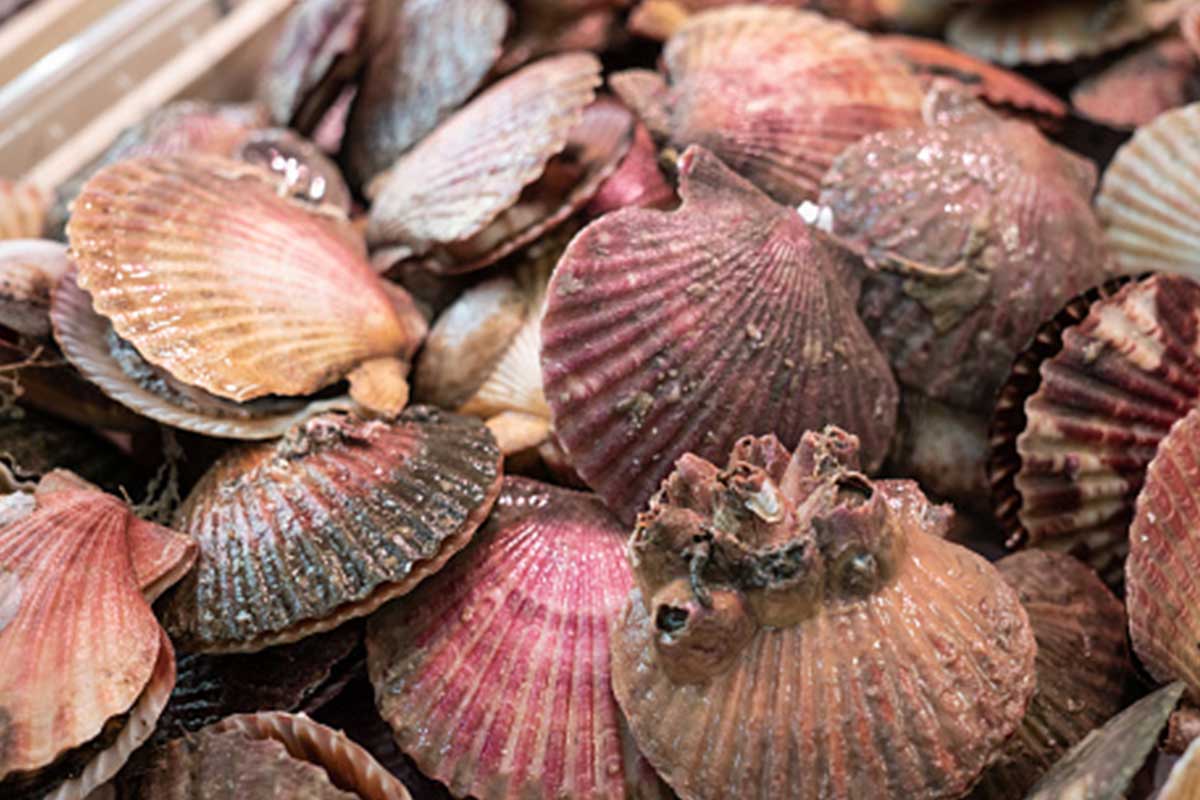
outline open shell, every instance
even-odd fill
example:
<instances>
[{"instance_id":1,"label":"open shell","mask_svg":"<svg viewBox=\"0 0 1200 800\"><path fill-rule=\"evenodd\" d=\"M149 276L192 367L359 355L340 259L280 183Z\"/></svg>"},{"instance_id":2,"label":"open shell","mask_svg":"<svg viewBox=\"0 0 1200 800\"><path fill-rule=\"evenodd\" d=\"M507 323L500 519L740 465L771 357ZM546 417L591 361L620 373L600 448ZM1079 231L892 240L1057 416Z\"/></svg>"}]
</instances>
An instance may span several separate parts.
<instances>
[{"instance_id":1,"label":"open shell","mask_svg":"<svg viewBox=\"0 0 1200 800\"><path fill-rule=\"evenodd\" d=\"M898 393L889 368L855 313L851 262L844 253L790 209L778 205L701 148L692 148L682 157L680 171L681 208L671 213L627 208L593 222L572 241L551 279L542 325L542 374L556 432L583 478L624 521L631 521L683 452L715 458L742 435L774 432L791 445L809 428L834 421L864 437L865 460L874 468L883 460L894 429Z\"/></svg>"},{"instance_id":2,"label":"open shell","mask_svg":"<svg viewBox=\"0 0 1200 800\"><path fill-rule=\"evenodd\" d=\"M986 560L941 538L945 521L910 482L871 482L857 470L857 441L842 430L806 434L794 456L772 437L745 438L736 445L725 470L692 455L684 456L635 528L629 551L638 587L613 631L613 687L641 750L677 792L689 798L760 797L957 797L966 792L1018 725L1034 690L1035 638L1016 594ZM907 497L908 505L894 503L898 492Z\"/></svg>"},{"instance_id":3,"label":"open shell","mask_svg":"<svg viewBox=\"0 0 1200 800\"><path fill-rule=\"evenodd\" d=\"M133 344L145 359L182 381L238 403L268 395L306 395L334 382L368 359L386 356L411 357L424 333L424 321L414 307L397 306L365 258L361 242L343 217L313 213L297 202L279 195L268 172L217 157L191 157L126 160L101 170L84 186L67 229L79 286L90 293L96 311L108 318L119 336Z\"/></svg>"},{"instance_id":4,"label":"open shell","mask_svg":"<svg viewBox=\"0 0 1200 800\"><path fill-rule=\"evenodd\" d=\"M253 651L331 629L350 618L366 615L388 600L409 591L466 544L491 507L500 486L500 455L490 434L477 421L414 406L392 423L328 414L307 421L276 442L238 448L220 459L202 478L178 512L176 527L194 537L201 548L197 567L173 593L164 611L164 626L191 649L220 652Z\"/></svg>"},{"instance_id":5,"label":"open shell","mask_svg":"<svg viewBox=\"0 0 1200 800\"><path fill-rule=\"evenodd\" d=\"M618 613L634 583L623 550L626 530L597 497L516 478L507 478L491 518L468 548L443 571L407 599L387 606L368 625L368 667L382 716L391 724L401 749L413 756L421 770L447 784L455 795L486 799L555 797L652 797L657 781L641 788L637 754L626 756L622 719L610 689L608 621Z\"/></svg>"},{"instance_id":6,"label":"open shell","mask_svg":"<svg viewBox=\"0 0 1200 800\"><path fill-rule=\"evenodd\" d=\"M1137 131L1132 140L1120 149L1105 173L1096 205L1110 247L1124 269L1130 273L1153 270L1175 272L1200 278L1200 102L1165 113Z\"/></svg>"},{"instance_id":7,"label":"open shell","mask_svg":"<svg viewBox=\"0 0 1200 800\"><path fill-rule=\"evenodd\" d=\"M1196 580L1200 565L1196 539L1200 532L1200 502L1196 496L1200 478L1200 410L1193 410L1175 424L1159 445L1156 454L1146 470L1145 482L1136 504L1136 512L1129 534L1130 552L1126 567L1126 588L1133 648L1150 673L1160 681L1184 680L1193 702L1200 698L1200 655L1195 644L1200 640L1200 581Z\"/></svg>"},{"instance_id":8,"label":"open shell","mask_svg":"<svg viewBox=\"0 0 1200 800\"><path fill-rule=\"evenodd\" d=\"M904 65L858 30L811 12L753 6L737 6L696 14L668 41L662 55L667 77L641 69L617 74L610 79L614 90L640 117L657 139L680 151L690 145L701 144L777 200L790 206L816 197L821 177L840 151L867 134L893 127L918 124L922 92Z\"/></svg>"},{"instance_id":9,"label":"open shell","mask_svg":"<svg viewBox=\"0 0 1200 800\"><path fill-rule=\"evenodd\" d=\"M1149 123L1162 113L1200 99L1200 57L1181 35L1169 35L1146 43L1127 56L1076 86L1071 93L1071 105L1089 119L1117 128L1132 129Z\"/></svg>"}]
</instances>

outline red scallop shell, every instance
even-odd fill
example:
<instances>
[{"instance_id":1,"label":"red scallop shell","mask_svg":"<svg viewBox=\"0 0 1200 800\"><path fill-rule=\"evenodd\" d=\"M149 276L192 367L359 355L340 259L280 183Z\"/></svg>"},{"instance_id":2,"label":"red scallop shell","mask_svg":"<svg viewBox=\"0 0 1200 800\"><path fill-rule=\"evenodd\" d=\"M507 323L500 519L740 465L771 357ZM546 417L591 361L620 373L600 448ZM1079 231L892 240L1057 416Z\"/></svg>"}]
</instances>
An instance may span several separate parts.
<instances>
[{"instance_id":1,"label":"red scallop shell","mask_svg":"<svg viewBox=\"0 0 1200 800\"><path fill-rule=\"evenodd\" d=\"M649 132L640 122L636 126L633 140L629 151L615 172L603 182L585 209L587 216L595 217L626 207L659 208L664 209L674 205L677 200L674 189L666 180L658 164L657 152Z\"/></svg>"},{"instance_id":2,"label":"red scallop shell","mask_svg":"<svg viewBox=\"0 0 1200 800\"><path fill-rule=\"evenodd\" d=\"M542 374L555 429L580 475L623 520L631 521L684 452L714 457L743 435L773 432L793 444L806 429L837 422L863 437L866 462L877 468L887 450L895 424L897 391L888 366L854 312L849 259L819 232L806 226L796 212L776 204L701 148L692 148L681 159L680 189L683 205L673 213L627 208L596 220L572 241L554 273L542 322Z\"/></svg>"},{"instance_id":3,"label":"red scallop shell","mask_svg":"<svg viewBox=\"0 0 1200 800\"><path fill-rule=\"evenodd\" d=\"M1200 99L1200 58L1181 35L1170 35L1148 42L1099 73L1080 83L1071 92L1071 105L1087 118L1116 128L1131 129L1147 124L1162 113Z\"/></svg>"},{"instance_id":4,"label":"red scallop shell","mask_svg":"<svg viewBox=\"0 0 1200 800\"><path fill-rule=\"evenodd\" d=\"M518 478L507 478L490 520L469 547L444 570L409 597L385 607L368 624L368 668L382 716L391 724L401 749L413 757L422 771L447 784L455 795L491 800L506 798L654 796L658 780L646 783L636 752L626 746L622 720L612 693L609 674L609 621L617 614L633 584L624 550L625 527L607 512L599 498Z\"/></svg>"}]
</instances>

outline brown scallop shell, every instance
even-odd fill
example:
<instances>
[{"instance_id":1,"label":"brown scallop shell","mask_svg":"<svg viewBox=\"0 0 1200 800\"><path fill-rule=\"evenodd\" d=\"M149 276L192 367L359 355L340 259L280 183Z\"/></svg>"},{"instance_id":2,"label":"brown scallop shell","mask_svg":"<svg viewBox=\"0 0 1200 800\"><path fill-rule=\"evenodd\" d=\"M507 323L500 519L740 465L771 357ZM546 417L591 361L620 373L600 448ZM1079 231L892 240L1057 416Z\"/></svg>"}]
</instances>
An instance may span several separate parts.
<instances>
[{"instance_id":1,"label":"brown scallop shell","mask_svg":"<svg viewBox=\"0 0 1200 800\"><path fill-rule=\"evenodd\" d=\"M80 286L91 294L95 310L109 319L118 335L133 344L144 358L184 382L238 403L272 394L304 396L338 380L367 360L385 356L411 357L424 334L425 323L414 307L401 308L371 269L357 235L340 215L313 213L298 202L279 196L268 172L214 156L125 160L100 171L83 187L67 230Z\"/></svg>"},{"instance_id":2,"label":"brown scallop shell","mask_svg":"<svg viewBox=\"0 0 1200 800\"><path fill-rule=\"evenodd\" d=\"M385 607L368 624L368 669L382 716L391 725L401 749L412 756L422 771L447 784L453 794L485 800L554 797L649 797L655 795L658 781L642 786L636 751L625 752L623 722L612 694L609 671L609 622L620 610L633 583L623 548L626 530L597 497L518 478L507 478L491 517L467 550L409 598Z\"/></svg>"},{"instance_id":3,"label":"brown scallop shell","mask_svg":"<svg viewBox=\"0 0 1200 800\"><path fill-rule=\"evenodd\" d=\"M51 289L70 268L65 245L54 241L35 239L0 240L0 325L20 334L36 337L46 337L50 331L49 309Z\"/></svg>"},{"instance_id":4,"label":"brown scallop shell","mask_svg":"<svg viewBox=\"0 0 1200 800\"><path fill-rule=\"evenodd\" d=\"M693 144L702 145L780 202L791 206L816 197L822 175L839 152L865 135L888 128L919 124L922 91L903 64L854 28L810 12L755 6L736 6L697 14L672 36L663 50L666 77L640 69L619 73L611 77L612 88L638 114L656 138L679 151Z\"/></svg>"},{"instance_id":5,"label":"brown scallop shell","mask_svg":"<svg viewBox=\"0 0 1200 800\"><path fill-rule=\"evenodd\" d=\"M1085 798L1089 800L1122 800L1128 786L1153 749L1162 730L1184 691L1183 683L1176 683L1162 688L1133 704L1073 747L1029 792L1026 800L1064 800L1068 798Z\"/></svg>"},{"instance_id":6,"label":"brown scallop shell","mask_svg":"<svg viewBox=\"0 0 1200 800\"><path fill-rule=\"evenodd\" d=\"M1017 14L1010 4L972 5L959 12L946 27L946 37L951 44L988 61L1009 66L1068 62L1105 53L1148 36L1171 25L1193 0L1146 0L1142 2L1104 2L1100 0L1061 0L1053 3L1025 7Z\"/></svg>"},{"instance_id":7,"label":"brown scallop shell","mask_svg":"<svg viewBox=\"0 0 1200 800\"><path fill-rule=\"evenodd\" d=\"M1007 556L995 564L998 570L1019 595L1030 620L1037 643L1037 689L1015 736L1009 740L999 761L989 768L970 796L974 800L1019 798L1073 745L1121 710L1125 681L1129 671L1123 606L1093 571L1069 555L1031 549Z\"/></svg>"},{"instance_id":8,"label":"brown scallop shell","mask_svg":"<svg viewBox=\"0 0 1200 800\"><path fill-rule=\"evenodd\" d=\"M1199 102L1161 115L1135 133L1131 141L1119 150L1105 173L1096 202L1097 213L1104 226L1108 244L1124 270L1134 272L1154 270L1180 273L1200 278L1200 109Z\"/></svg>"},{"instance_id":9,"label":"brown scallop shell","mask_svg":"<svg viewBox=\"0 0 1200 800\"><path fill-rule=\"evenodd\" d=\"M351 618L367 615L386 601L409 591L467 543L490 508L500 487L500 455L489 432L475 420L413 406L394 422L366 421L335 414L322 415L299 425L280 441L236 448L217 462L199 482L177 514L176 527L196 539L201 549L197 567L171 596L164 610L164 625L187 648L212 652L254 651L330 629Z\"/></svg>"},{"instance_id":10,"label":"brown scallop shell","mask_svg":"<svg viewBox=\"0 0 1200 800\"><path fill-rule=\"evenodd\" d=\"M832 232L875 269L864 281L858 312L889 359L901 384L954 406L987 414L1011 364L1041 324L1072 297L1112 275L1111 263L1090 204L1096 173L1091 163L1047 141L1032 125L1000 117L955 90L934 89L927 100L927 127L885 131L867 137L843 151L823 179L820 205L832 211Z\"/></svg>"},{"instance_id":11,"label":"brown scallop shell","mask_svg":"<svg viewBox=\"0 0 1200 800\"><path fill-rule=\"evenodd\" d=\"M542 374L555 430L581 476L623 520L631 521L683 452L715 457L742 435L773 432L794 444L806 429L833 421L864 436L865 461L876 468L886 453L895 425L897 392L890 370L853 310L856 287L847 255L788 208L778 205L698 146L681 157L679 190L684 204L673 213L627 208L594 221L572 241L552 277L542 324Z\"/></svg>"},{"instance_id":12,"label":"brown scallop shell","mask_svg":"<svg viewBox=\"0 0 1200 800\"><path fill-rule=\"evenodd\" d=\"M1120 560L1128 550L1128 531L1135 499L1142 486L1145 470L1171 425L1200 402L1200 357L1197 353L1197 310L1200 306L1200 284L1179 276L1161 275L1127 285L1111 297L1094 301L1083 320L1061 332L1062 350L1040 363L1041 384L1024 403L1026 423L1015 444L1020 464L1012 479L1021 501L1017 514L1023 536L1012 541L1077 552L1109 581L1119 580Z\"/></svg>"},{"instance_id":13,"label":"brown scallop shell","mask_svg":"<svg viewBox=\"0 0 1200 800\"><path fill-rule=\"evenodd\" d=\"M961 797L1018 726L1034 689L1035 637L1015 592L984 559L941 538L945 523L911 482L872 482L857 470L857 440L832 427L822 434L807 433L793 456L773 437L745 438L736 445L724 471L693 455L684 456L636 526L629 551L639 589L632 594L613 638L613 687L641 750L680 795L691 798L760 797ZM921 510L892 504L898 490Z\"/></svg>"},{"instance_id":14,"label":"brown scallop shell","mask_svg":"<svg viewBox=\"0 0 1200 800\"><path fill-rule=\"evenodd\" d=\"M1159 681L1184 680L1193 703L1200 695L1200 653L1196 652L1200 635L1200 605L1196 600L1200 585L1196 578L1200 563L1196 544L1200 529L1200 508L1196 494L1200 473L1200 410L1193 409L1173 426L1159 444L1156 454L1146 469L1144 485L1137 499L1136 511L1129 533L1130 551L1126 566L1126 595L1134 650L1149 672Z\"/></svg>"},{"instance_id":15,"label":"brown scallop shell","mask_svg":"<svg viewBox=\"0 0 1200 800\"><path fill-rule=\"evenodd\" d=\"M419 142L479 88L501 52L501 44L509 23L510 12L502 0L407 0L401 3L373 3L368 27L371 52L349 115L341 157L355 185L364 186Z\"/></svg>"},{"instance_id":16,"label":"brown scallop shell","mask_svg":"<svg viewBox=\"0 0 1200 800\"><path fill-rule=\"evenodd\" d=\"M1161 113L1200 99L1200 58L1181 35L1168 35L1146 43L1104 70L1080 83L1071 92L1071 105L1087 118L1115 128L1132 129L1149 123Z\"/></svg>"},{"instance_id":17,"label":"brown scallop shell","mask_svg":"<svg viewBox=\"0 0 1200 800\"><path fill-rule=\"evenodd\" d=\"M0 178L0 240L11 239L26 239L40 237L43 233L49 204L49 200L39 188L33 185Z\"/></svg>"}]
</instances>

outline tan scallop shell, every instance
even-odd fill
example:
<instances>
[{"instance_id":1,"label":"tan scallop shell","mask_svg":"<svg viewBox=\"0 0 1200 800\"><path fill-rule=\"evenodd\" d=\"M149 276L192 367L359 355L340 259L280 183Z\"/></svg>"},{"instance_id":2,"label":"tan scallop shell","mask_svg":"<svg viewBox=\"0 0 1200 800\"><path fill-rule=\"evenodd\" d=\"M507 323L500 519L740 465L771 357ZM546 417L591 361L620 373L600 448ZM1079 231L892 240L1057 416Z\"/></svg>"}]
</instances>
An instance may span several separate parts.
<instances>
[{"instance_id":1,"label":"tan scallop shell","mask_svg":"<svg viewBox=\"0 0 1200 800\"><path fill-rule=\"evenodd\" d=\"M381 357L410 357L420 343L426 323L413 306L399 307L368 264L361 241L343 217L314 213L297 202L278 195L273 180L257 168L214 156L125 160L104 169L90 179L78 197L67 229L80 286L91 294L94 306L144 358L186 383L239 402L269 395L306 395L340 379L366 361Z\"/></svg>"},{"instance_id":2,"label":"tan scallop shell","mask_svg":"<svg viewBox=\"0 0 1200 800\"><path fill-rule=\"evenodd\" d=\"M724 470L691 455L683 457L635 528L629 552L638 586L613 632L613 687L641 750L675 790L687 798L768 797L808 798L883 797L953 798L965 794L1020 722L1034 689L1034 635L1016 594L984 559L941 538L945 521L910 482L872 482L857 470L857 440L837 429L806 434L794 456L771 437L741 439ZM890 499L904 490L910 510Z\"/></svg>"},{"instance_id":3,"label":"tan scallop shell","mask_svg":"<svg viewBox=\"0 0 1200 800\"><path fill-rule=\"evenodd\" d=\"M28 239L42 236L45 225L49 202L45 194L36 186L0 178L0 240L9 239Z\"/></svg>"}]
</instances>

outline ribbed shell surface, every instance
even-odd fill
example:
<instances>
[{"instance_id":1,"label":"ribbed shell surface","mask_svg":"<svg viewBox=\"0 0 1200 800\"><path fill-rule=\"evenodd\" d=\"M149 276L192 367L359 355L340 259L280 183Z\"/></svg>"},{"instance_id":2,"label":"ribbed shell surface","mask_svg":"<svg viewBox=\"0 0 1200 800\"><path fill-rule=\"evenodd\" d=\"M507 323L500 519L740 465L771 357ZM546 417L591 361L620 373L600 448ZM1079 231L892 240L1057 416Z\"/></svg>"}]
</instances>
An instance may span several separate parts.
<instances>
[{"instance_id":1,"label":"ribbed shell surface","mask_svg":"<svg viewBox=\"0 0 1200 800\"><path fill-rule=\"evenodd\" d=\"M1200 57L1180 34L1172 34L1150 40L1102 71L1079 83L1072 91L1070 97L1072 106L1085 117L1115 128L1132 129L1148 124L1161 114L1200 99L1200 87L1195 76L1200 66Z\"/></svg>"}]
</instances>

